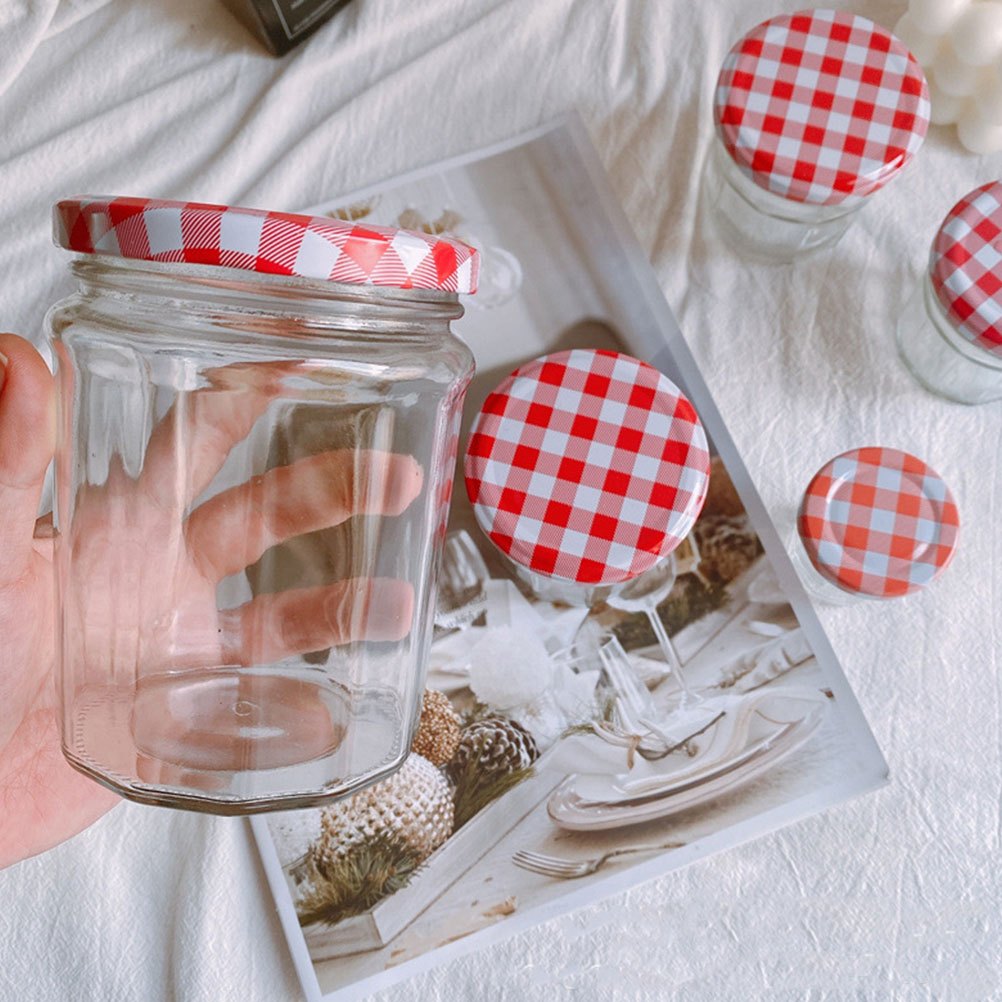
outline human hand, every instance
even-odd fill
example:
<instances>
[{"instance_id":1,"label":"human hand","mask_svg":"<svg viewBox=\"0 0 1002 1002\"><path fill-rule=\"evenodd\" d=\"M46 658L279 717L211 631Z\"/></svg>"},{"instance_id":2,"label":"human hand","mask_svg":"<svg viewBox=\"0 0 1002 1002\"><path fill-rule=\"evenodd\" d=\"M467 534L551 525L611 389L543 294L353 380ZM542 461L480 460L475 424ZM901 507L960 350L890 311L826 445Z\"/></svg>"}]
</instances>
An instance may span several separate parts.
<instances>
[{"instance_id":1,"label":"human hand","mask_svg":"<svg viewBox=\"0 0 1002 1002\"><path fill-rule=\"evenodd\" d=\"M234 445L246 437L275 394L254 366L219 370L217 385L185 395L184 406L171 409L152 434L138 479L113 462L106 483L77 492L71 542L74 578L88 583L67 597L64 626L76 651L96 651L104 661L147 669L259 664L360 639L397 640L408 634L414 612L411 585L392 579L355 580L258 596L233 610L217 610L217 582L255 562L268 548L294 536L335 525L357 514L399 514L420 494L424 474L411 457L382 452L332 451L304 458L220 493L187 512L222 466ZM51 522L34 520L55 437L54 385L44 361L26 341L5 333L0 340L0 867L46 849L81 831L117 802L117 797L72 769L61 754L54 673L56 612ZM132 550L144 556L123 565L154 568L154 573L123 581L121 555ZM182 443L186 476L178 485L177 443ZM109 669L103 662L94 666L99 675Z\"/></svg>"}]
</instances>

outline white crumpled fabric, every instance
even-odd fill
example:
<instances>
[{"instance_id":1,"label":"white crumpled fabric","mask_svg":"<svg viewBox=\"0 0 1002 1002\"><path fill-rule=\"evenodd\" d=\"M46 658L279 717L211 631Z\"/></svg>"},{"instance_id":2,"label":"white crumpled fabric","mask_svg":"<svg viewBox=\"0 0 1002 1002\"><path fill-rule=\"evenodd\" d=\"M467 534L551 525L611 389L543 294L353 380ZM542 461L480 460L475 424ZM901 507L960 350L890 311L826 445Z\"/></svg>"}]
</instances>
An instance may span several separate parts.
<instances>
[{"instance_id":1,"label":"white crumpled fabric","mask_svg":"<svg viewBox=\"0 0 1002 1002\"><path fill-rule=\"evenodd\" d=\"M836 248L792 268L748 264L703 236L698 198L701 169L711 136L711 93L716 70L729 44L748 27L798 0L640 3L633 0L357 0L285 61L267 57L216 0L112 0L102 3L8 0L0 9L0 325L39 337L45 308L71 288L64 260L49 244L49 206L73 192L149 194L282 208L310 205L407 168L509 137L577 106L766 503L783 530L791 525L799 490L822 461L851 446L883 444L910 449L938 468L956 492L964 522L961 550L943 582L926 594L899 603L824 610L821 616L890 763L893 784L887 790L562 918L380 994L384 1000L649 999L692 1002L1001 999L1002 683L999 672L1002 481L999 405L970 409L939 402L913 384L896 359L891 332L939 221L960 194L1002 173L1002 158L967 156L950 133L934 128L913 170L879 197ZM0 873L0 1000L13 1002L100 1000L287 1002L299 989L245 824L124 804L72 843ZM893 26L905 5L881 0L854 8Z\"/></svg>"}]
</instances>

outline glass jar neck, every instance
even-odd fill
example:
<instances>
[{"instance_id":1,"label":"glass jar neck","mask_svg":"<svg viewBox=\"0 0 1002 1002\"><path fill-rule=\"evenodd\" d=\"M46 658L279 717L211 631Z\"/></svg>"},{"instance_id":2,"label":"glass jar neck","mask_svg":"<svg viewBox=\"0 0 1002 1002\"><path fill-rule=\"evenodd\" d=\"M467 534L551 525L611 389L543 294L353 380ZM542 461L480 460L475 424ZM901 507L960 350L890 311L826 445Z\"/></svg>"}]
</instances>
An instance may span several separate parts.
<instances>
[{"instance_id":1,"label":"glass jar neck","mask_svg":"<svg viewBox=\"0 0 1002 1002\"><path fill-rule=\"evenodd\" d=\"M340 332L347 329L372 334L428 334L448 331L450 322L462 316L464 311L456 294L442 291L328 282L207 265L148 262L106 257L80 256L71 264L83 298L94 301L105 299L127 303L130 310L183 312L194 316L209 314L218 319L228 316L293 320L316 334L327 328Z\"/></svg>"},{"instance_id":2,"label":"glass jar neck","mask_svg":"<svg viewBox=\"0 0 1002 1002\"><path fill-rule=\"evenodd\" d=\"M923 296L927 313L933 326L949 345L970 361L986 369L995 370L1002 370L1002 355L996 355L972 341L957 329L957 325L947 312L933 287L929 269L924 272L923 289Z\"/></svg>"},{"instance_id":3,"label":"glass jar neck","mask_svg":"<svg viewBox=\"0 0 1002 1002\"><path fill-rule=\"evenodd\" d=\"M834 205L803 202L787 198L759 185L743 172L718 137L712 148L717 170L721 172L725 180L741 198L761 213L788 221L806 224L816 224L843 217L862 207L865 202L861 197L850 198Z\"/></svg>"}]
</instances>

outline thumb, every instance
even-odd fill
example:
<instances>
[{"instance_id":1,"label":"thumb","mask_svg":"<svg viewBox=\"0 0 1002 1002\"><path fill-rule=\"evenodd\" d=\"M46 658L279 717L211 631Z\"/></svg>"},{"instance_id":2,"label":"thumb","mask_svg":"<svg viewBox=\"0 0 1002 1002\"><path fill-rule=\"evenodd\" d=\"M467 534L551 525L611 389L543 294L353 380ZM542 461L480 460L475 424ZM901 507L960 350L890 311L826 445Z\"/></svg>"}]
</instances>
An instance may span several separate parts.
<instances>
[{"instance_id":1,"label":"thumb","mask_svg":"<svg viewBox=\"0 0 1002 1002\"><path fill-rule=\"evenodd\" d=\"M33 551L32 540L38 505L46 471L53 454L55 436L54 381L43 359L29 342L13 334L0 334L0 588L20 580L26 572Z\"/></svg>"}]
</instances>

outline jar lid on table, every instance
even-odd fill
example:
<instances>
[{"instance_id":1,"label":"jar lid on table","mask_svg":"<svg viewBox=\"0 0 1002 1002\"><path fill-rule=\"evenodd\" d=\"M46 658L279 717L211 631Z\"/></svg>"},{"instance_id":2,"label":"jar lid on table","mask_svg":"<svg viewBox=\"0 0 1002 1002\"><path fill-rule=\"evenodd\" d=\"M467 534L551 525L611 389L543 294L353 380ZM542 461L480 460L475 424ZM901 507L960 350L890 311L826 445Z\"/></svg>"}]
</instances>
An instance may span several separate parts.
<instances>
[{"instance_id":1,"label":"jar lid on table","mask_svg":"<svg viewBox=\"0 0 1002 1002\"><path fill-rule=\"evenodd\" d=\"M778 16L758 25L733 46L724 61L716 86L714 109L717 132L725 148L741 172L764 189L789 200L820 205L836 205L870 195L899 173L912 159L922 143L930 121L929 90L922 69L904 45L889 32L864 17L845 11L819 9Z\"/></svg>"},{"instance_id":2,"label":"jar lid on table","mask_svg":"<svg viewBox=\"0 0 1002 1002\"><path fill-rule=\"evenodd\" d=\"M132 197L84 196L58 201L53 211L54 239L57 245L79 253L164 263L205 265L332 282L409 289L436 290L464 294L476 291L479 257L476 250L452 236L434 235L337 219L222 205Z\"/></svg>"},{"instance_id":3,"label":"jar lid on table","mask_svg":"<svg viewBox=\"0 0 1002 1002\"><path fill-rule=\"evenodd\" d=\"M950 211L937 233L932 245L929 269L931 283L938 300L960 334L972 343L998 357L1002 357L1002 181L992 181L965 195Z\"/></svg>"},{"instance_id":4,"label":"jar lid on table","mask_svg":"<svg viewBox=\"0 0 1002 1002\"><path fill-rule=\"evenodd\" d=\"M637 577L673 551L690 531L704 503L709 482L710 460L706 436L693 406L674 383L653 367L629 356L611 351L577 349L544 356L519 367L488 396L472 427L465 458L466 485L478 523L500 550L521 566L547 577L583 584L614 584Z\"/></svg>"},{"instance_id":5,"label":"jar lid on table","mask_svg":"<svg viewBox=\"0 0 1002 1002\"><path fill-rule=\"evenodd\" d=\"M844 591L874 598L888 598L909 594L932 582L946 568L956 548L960 519L952 494L942 478L924 462L907 453L890 448L868 447L845 452L825 464L809 483L800 508L797 529L811 563L823 578Z\"/></svg>"}]
</instances>

